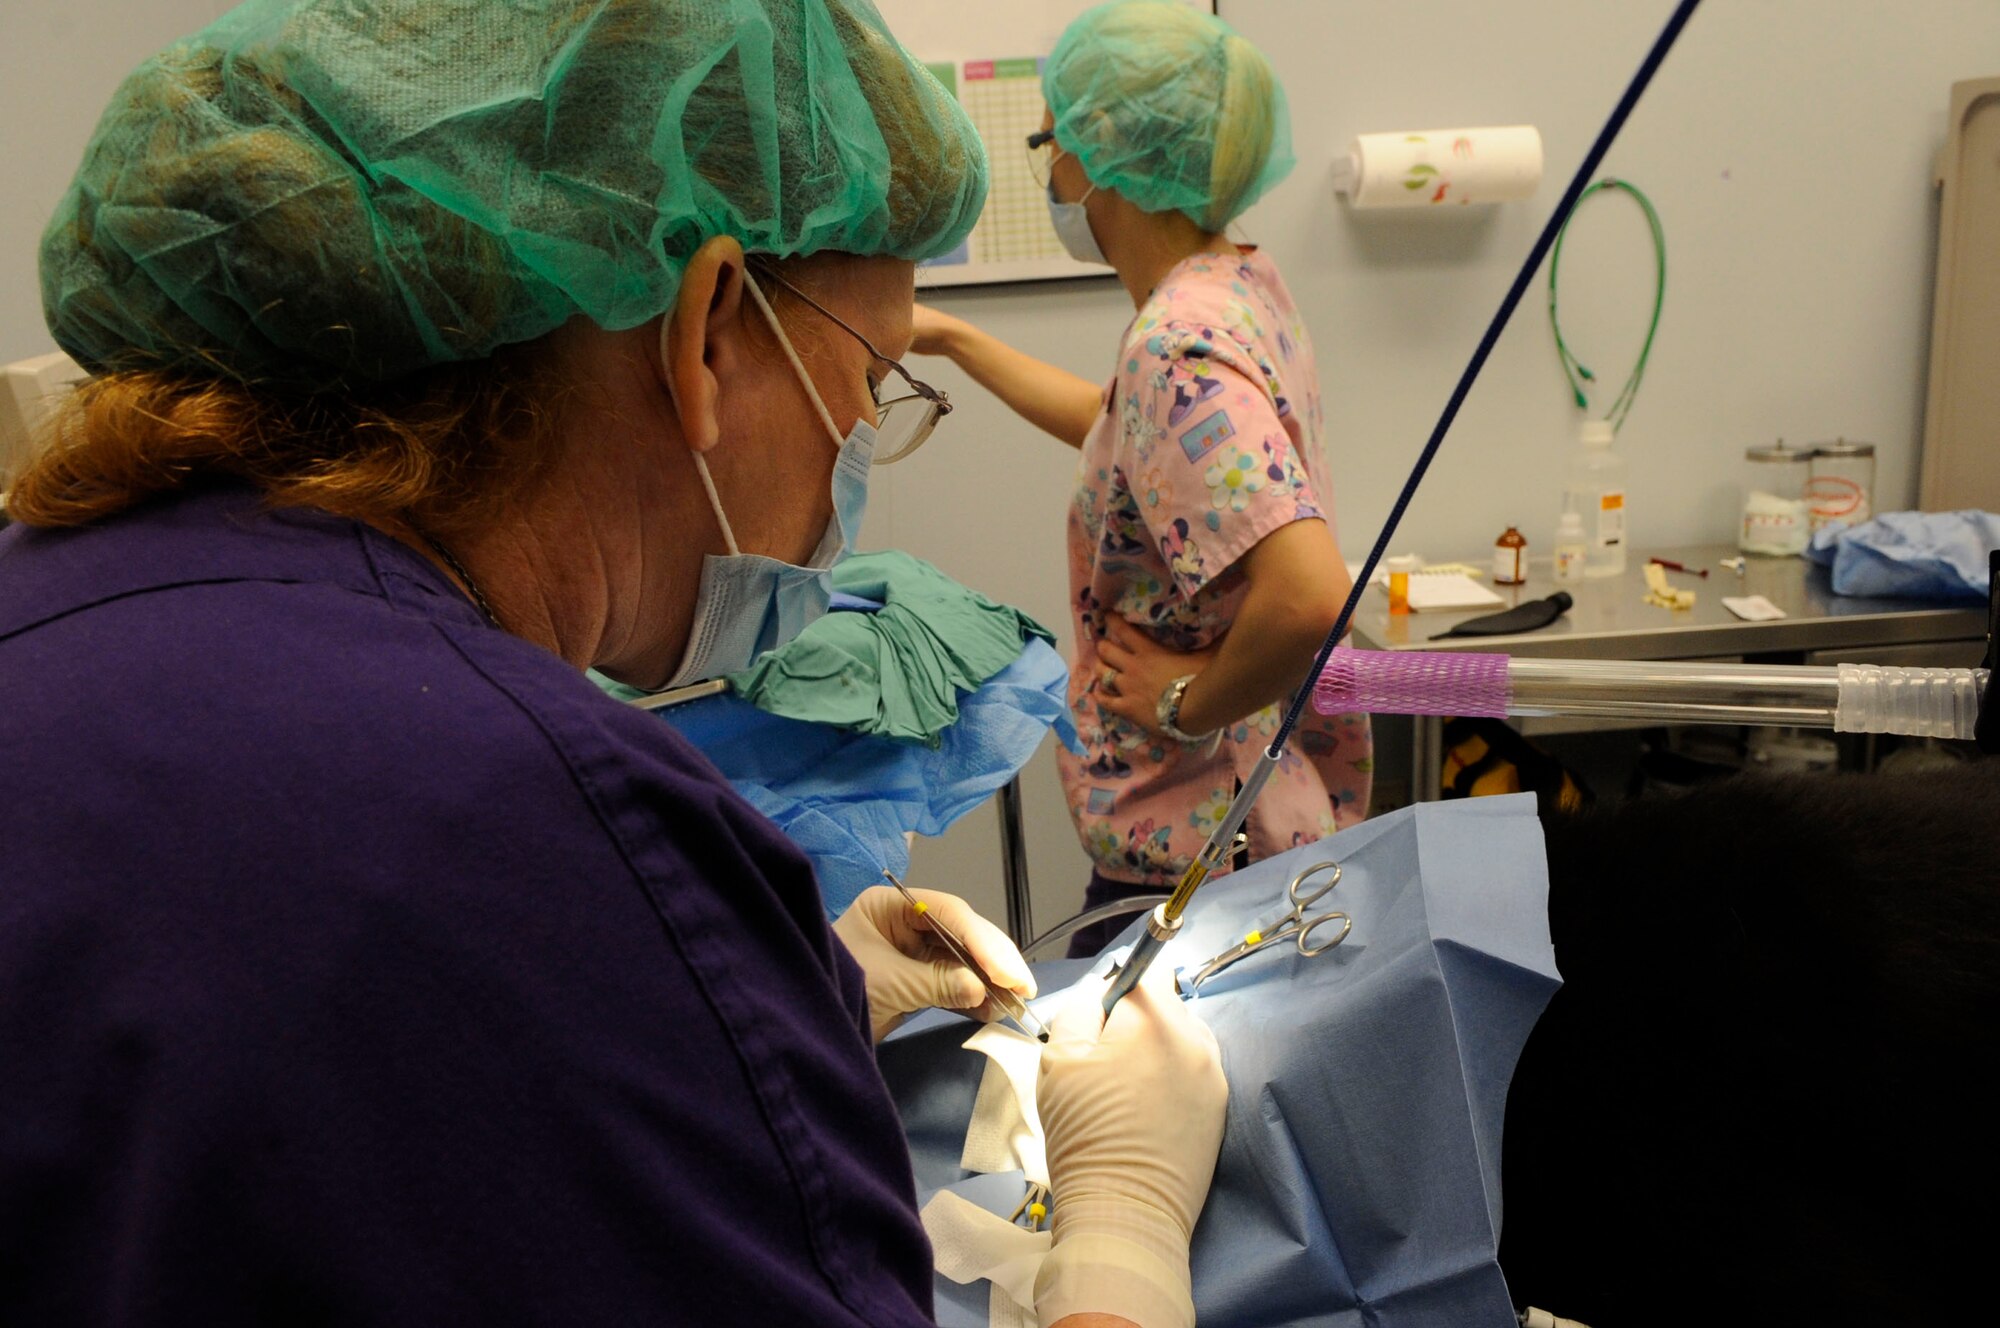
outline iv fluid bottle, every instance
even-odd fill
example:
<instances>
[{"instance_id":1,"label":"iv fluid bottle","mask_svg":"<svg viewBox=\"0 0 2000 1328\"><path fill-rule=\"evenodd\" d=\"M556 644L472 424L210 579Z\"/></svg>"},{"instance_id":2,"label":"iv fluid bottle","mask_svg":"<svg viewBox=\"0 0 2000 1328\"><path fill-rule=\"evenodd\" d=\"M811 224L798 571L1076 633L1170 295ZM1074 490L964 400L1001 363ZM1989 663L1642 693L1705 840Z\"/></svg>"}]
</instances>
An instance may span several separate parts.
<instances>
[{"instance_id":1,"label":"iv fluid bottle","mask_svg":"<svg viewBox=\"0 0 2000 1328\"><path fill-rule=\"evenodd\" d=\"M1616 576L1625 572L1627 557L1627 465L1612 449L1613 430L1609 421L1586 421L1580 426L1580 448L1571 462L1565 492L1564 510L1581 514L1586 544L1584 574L1591 578Z\"/></svg>"}]
</instances>

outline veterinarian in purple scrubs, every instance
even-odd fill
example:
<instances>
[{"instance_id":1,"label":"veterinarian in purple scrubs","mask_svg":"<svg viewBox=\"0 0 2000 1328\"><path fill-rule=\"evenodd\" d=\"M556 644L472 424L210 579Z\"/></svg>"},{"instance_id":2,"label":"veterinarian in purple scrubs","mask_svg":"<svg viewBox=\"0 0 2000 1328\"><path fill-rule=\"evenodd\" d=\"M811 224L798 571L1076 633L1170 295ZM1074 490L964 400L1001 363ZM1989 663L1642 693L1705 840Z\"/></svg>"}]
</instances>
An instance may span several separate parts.
<instances>
[{"instance_id":1,"label":"veterinarian in purple scrubs","mask_svg":"<svg viewBox=\"0 0 2000 1328\"><path fill-rule=\"evenodd\" d=\"M959 243L984 200L986 160L968 120L860 1L254 0L142 66L118 91L41 246L47 317L58 342L92 372L11 494L0 576L0 1323L925 1324L932 1276L903 1141L869 1038L923 1005L981 1006L982 985L928 948L926 925L894 898L871 893L828 929L807 861L662 723L604 697L585 667L648 689L729 673L811 621L862 520L880 387L911 340L913 261ZM1186 1243L1213 1171L1225 1093L1213 1039L1173 1000L1148 993L1104 1023L1093 999L1057 1017L1042 1088L1057 1206L1037 1304L1043 1324L1191 1324ZM1032 987L1017 952L956 898L930 895L1001 983Z\"/></svg>"}]
</instances>

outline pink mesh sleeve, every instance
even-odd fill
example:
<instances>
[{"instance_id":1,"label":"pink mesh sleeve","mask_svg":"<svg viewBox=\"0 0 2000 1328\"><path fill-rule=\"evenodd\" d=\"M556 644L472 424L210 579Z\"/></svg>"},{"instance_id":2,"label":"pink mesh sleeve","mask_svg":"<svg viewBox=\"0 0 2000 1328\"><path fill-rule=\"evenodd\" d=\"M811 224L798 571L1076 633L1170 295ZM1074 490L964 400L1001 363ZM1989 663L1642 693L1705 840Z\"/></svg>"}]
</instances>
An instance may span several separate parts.
<instances>
[{"instance_id":1,"label":"pink mesh sleeve","mask_svg":"<svg viewBox=\"0 0 2000 1328\"><path fill-rule=\"evenodd\" d=\"M1425 652L1388 652L1336 647L1314 686L1312 705L1322 714L1359 713L1501 717L1508 713L1508 655L1493 653Z\"/></svg>"}]
</instances>

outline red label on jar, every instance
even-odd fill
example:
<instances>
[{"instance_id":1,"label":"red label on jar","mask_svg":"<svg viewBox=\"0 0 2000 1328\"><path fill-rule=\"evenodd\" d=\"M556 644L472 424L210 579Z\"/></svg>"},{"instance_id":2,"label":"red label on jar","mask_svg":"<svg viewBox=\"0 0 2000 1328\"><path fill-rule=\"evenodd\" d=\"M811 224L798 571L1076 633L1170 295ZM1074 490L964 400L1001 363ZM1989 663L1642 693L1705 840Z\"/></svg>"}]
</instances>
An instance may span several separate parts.
<instances>
[{"instance_id":1,"label":"red label on jar","mask_svg":"<svg viewBox=\"0 0 2000 1328\"><path fill-rule=\"evenodd\" d=\"M1845 517L1857 512L1864 497L1861 487L1853 481L1833 476L1818 476L1809 480L1805 488L1805 495L1815 516L1825 518Z\"/></svg>"}]
</instances>

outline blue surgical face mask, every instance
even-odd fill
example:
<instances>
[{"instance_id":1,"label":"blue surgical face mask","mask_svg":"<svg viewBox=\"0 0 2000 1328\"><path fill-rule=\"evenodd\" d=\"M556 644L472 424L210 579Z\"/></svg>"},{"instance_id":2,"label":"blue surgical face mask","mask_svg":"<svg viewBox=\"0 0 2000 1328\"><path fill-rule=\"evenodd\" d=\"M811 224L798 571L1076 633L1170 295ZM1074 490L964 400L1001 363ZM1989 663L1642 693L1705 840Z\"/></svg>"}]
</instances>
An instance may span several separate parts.
<instances>
[{"instance_id":1,"label":"blue surgical face mask","mask_svg":"<svg viewBox=\"0 0 2000 1328\"><path fill-rule=\"evenodd\" d=\"M1090 226L1084 203L1096 189L1094 183L1077 202L1067 203L1057 201L1052 181L1047 192L1047 203L1052 225L1065 251L1078 262L1110 266Z\"/></svg>"},{"instance_id":2,"label":"blue surgical face mask","mask_svg":"<svg viewBox=\"0 0 2000 1328\"><path fill-rule=\"evenodd\" d=\"M817 549L804 566L740 551L701 452L694 452L695 463L728 547L728 554L705 556L689 640L679 667L661 690L740 672L758 656L793 639L828 610L832 566L852 552L864 517L876 432L872 425L859 420L844 438L754 278L745 273L746 284L798 376L838 453L831 481L833 517Z\"/></svg>"}]
</instances>

